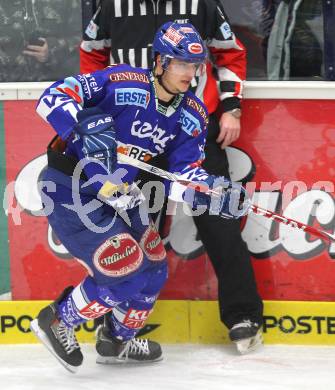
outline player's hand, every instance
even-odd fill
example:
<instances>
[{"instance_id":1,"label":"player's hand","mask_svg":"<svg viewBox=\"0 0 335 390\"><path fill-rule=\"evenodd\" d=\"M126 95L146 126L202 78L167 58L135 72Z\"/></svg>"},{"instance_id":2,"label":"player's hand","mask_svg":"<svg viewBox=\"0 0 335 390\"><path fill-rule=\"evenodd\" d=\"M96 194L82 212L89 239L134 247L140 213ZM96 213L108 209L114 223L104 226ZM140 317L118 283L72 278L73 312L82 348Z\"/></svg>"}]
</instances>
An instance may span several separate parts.
<instances>
[{"instance_id":1,"label":"player's hand","mask_svg":"<svg viewBox=\"0 0 335 390\"><path fill-rule=\"evenodd\" d=\"M111 115L103 113L99 108L94 107L92 108L88 108L78 112L77 116L78 122L74 127L73 131L82 139L83 146L82 151L85 157L91 159L97 159L102 162L109 172L112 172L117 160L117 149L116 136L114 126L114 121Z\"/></svg>"},{"instance_id":2,"label":"player's hand","mask_svg":"<svg viewBox=\"0 0 335 390\"><path fill-rule=\"evenodd\" d=\"M216 142L220 144L222 149L228 146L239 138L240 134L241 127L240 123L240 119L235 117L228 112L222 114L219 122L220 128L220 132L216 140Z\"/></svg>"},{"instance_id":3,"label":"player's hand","mask_svg":"<svg viewBox=\"0 0 335 390\"><path fill-rule=\"evenodd\" d=\"M38 38L40 42L44 44L40 45L35 45L29 44L23 52L23 54L27 55L34 58L39 62L43 63L47 62L49 55L49 53L48 44L45 38L39 37L41 38Z\"/></svg>"},{"instance_id":4,"label":"player's hand","mask_svg":"<svg viewBox=\"0 0 335 390\"><path fill-rule=\"evenodd\" d=\"M250 200L247 192L241 184L233 182L223 177L209 175L207 179L200 184L207 185L209 190L213 190L217 194L208 194L203 192L195 191L192 189L186 189L184 196L184 200L192 206L192 208L196 209L200 206L206 206L207 210L212 214L231 219L237 219L249 212L250 206Z\"/></svg>"}]
</instances>

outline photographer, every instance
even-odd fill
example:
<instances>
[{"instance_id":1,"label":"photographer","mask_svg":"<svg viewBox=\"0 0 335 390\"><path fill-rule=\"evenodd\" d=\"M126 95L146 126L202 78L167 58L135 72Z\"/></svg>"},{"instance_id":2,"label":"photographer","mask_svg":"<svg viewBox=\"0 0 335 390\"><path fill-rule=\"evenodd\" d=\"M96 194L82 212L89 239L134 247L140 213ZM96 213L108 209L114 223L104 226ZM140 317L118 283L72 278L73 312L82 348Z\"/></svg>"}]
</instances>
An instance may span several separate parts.
<instances>
[{"instance_id":1,"label":"photographer","mask_svg":"<svg viewBox=\"0 0 335 390\"><path fill-rule=\"evenodd\" d=\"M79 59L77 53L77 47L80 41L81 33L81 0L19 0L14 2L10 0L5 0L0 3L0 82L37 81L49 81L58 79L79 69Z\"/></svg>"}]
</instances>

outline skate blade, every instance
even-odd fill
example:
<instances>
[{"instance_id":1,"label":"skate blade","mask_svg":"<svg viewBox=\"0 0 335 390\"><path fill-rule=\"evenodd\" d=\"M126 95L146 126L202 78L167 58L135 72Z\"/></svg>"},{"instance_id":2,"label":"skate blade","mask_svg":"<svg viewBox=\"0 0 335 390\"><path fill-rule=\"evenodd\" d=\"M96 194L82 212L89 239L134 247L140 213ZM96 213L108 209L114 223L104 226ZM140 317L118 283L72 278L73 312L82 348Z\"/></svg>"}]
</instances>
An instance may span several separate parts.
<instances>
[{"instance_id":1,"label":"skate blade","mask_svg":"<svg viewBox=\"0 0 335 390\"><path fill-rule=\"evenodd\" d=\"M78 369L78 367L70 365L58 356L53 349L48 337L44 331L39 327L37 318L36 320L31 321L30 324L30 328L32 331L52 355L56 357L56 358L61 364L64 367L70 372L72 373L76 373Z\"/></svg>"},{"instance_id":2,"label":"skate blade","mask_svg":"<svg viewBox=\"0 0 335 390\"><path fill-rule=\"evenodd\" d=\"M260 347L263 343L263 339L261 330L255 336L247 339L240 340L235 342L238 352L243 355L253 351Z\"/></svg>"},{"instance_id":3,"label":"skate blade","mask_svg":"<svg viewBox=\"0 0 335 390\"><path fill-rule=\"evenodd\" d=\"M141 360L143 361L137 360L129 359L124 359L116 357L104 356L99 355L96 359L96 363L99 364L111 365L124 364L141 364L139 365L155 363L163 360L163 356L160 357L154 360L149 360L151 361L145 360Z\"/></svg>"}]
</instances>

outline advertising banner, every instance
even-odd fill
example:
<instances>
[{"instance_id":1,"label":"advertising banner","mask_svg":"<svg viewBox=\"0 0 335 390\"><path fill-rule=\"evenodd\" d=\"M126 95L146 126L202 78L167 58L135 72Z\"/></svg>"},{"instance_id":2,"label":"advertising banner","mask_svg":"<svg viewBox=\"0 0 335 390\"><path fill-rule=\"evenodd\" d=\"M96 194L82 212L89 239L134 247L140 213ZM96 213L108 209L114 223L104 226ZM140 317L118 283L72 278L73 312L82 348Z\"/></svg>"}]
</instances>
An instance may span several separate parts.
<instances>
[{"instance_id":1,"label":"advertising banner","mask_svg":"<svg viewBox=\"0 0 335 390\"><path fill-rule=\"evenodd\" d=\"M233 180L244 180L255 204L297 220L334 233L334 216L335 136L333 120L335 101L255 100L245 100L243 110L242 133L238 142L228 150ZM35 114L35 102L29 101L4 102L4 117L6 148L7 191L9 195L8 212L9 246L11 277L11 291L14 300L37 299L53 299L67 285L76 284L85 276L85 270L67 252L52 232L45 217L39 215L42 208L37 186L37 180L46 164L46 146L54 134L51 128ZM264 300L331 301L335 299L334 270L335 243L330 244L296 229L269 220L262 216L250 214L242 223L242 234L249 247L260 293ZM167 218L163 236L168 253L169 267L169 279L160 297L164 299L189 299L212 300L217 298L217 282L210 263L198 237L191 217L178 213Z\"/></svg>"},{"instance_id":2,"label":"advertising banner","mask_svg":"<svg viewBox=\"0 0 335 390\"><path fill-rule=\"evenodd\" d=\"M220 320L217 308L217 302L211 301L169 300L159 300L145 325L140 331L139 336L147 336L152 340L164 343L224 344L230 343L227 330ZM332 303L327 302L265 301L264 313L263 335L265 344L335 345L335 317ZM39 311L50 302L44 301L15 301L10 302L0 302L0 344L33 343L39 342L29 328L30 321L35 318ZM75 328L79 342L95 343L95 332L98 325L91 320Z\"/></svg>"}]
</instances>

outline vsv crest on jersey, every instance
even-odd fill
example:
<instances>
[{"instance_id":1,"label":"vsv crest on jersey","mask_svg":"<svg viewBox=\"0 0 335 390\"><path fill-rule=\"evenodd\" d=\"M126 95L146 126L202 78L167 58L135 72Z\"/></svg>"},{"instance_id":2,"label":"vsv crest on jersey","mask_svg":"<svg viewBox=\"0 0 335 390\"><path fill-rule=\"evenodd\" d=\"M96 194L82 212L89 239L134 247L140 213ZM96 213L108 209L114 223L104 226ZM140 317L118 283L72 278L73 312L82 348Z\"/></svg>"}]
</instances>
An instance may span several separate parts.
<instances>
[{"instance_id":1,"label":"vsv crest on jersey","mask_svg":"<svg viewBox=\"0 0 335 390\"><path fill-rule=\"evenodd\" d=\"M139 88L121 88L115 90L115 104L118 105L134 105L142 107L146 109L149 103L150 99L150 92Z\"/></svg>"},{"instance_id":2,"label":"vsv crest on jersey","mask_svg":"<svg viewBox=\"0 0 335 390\"><path fill-rule=\"evenodd\" d=\"M186 132L188 134L194 137L198 136L201 132L201 127L200 123L198 119L188 112L186 110L182 109L179 122L181 123L182 130Z\"/></svg>"}]
</instances>

